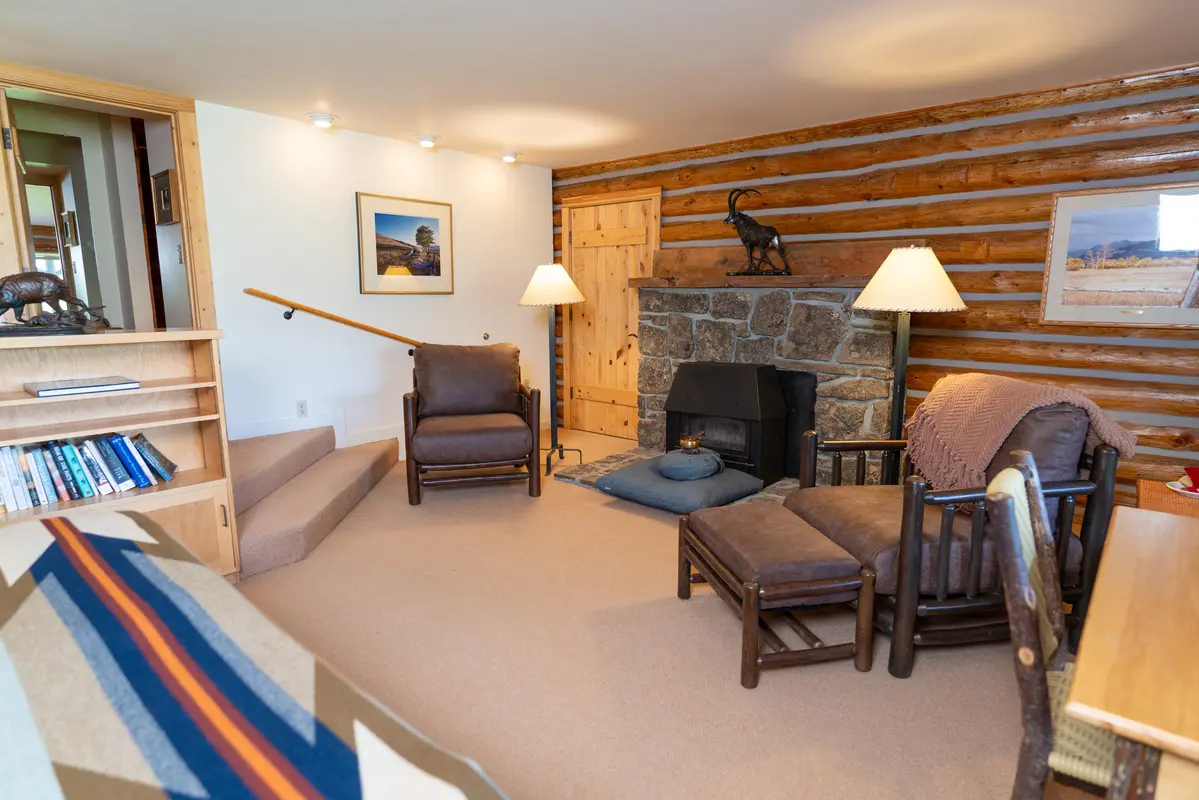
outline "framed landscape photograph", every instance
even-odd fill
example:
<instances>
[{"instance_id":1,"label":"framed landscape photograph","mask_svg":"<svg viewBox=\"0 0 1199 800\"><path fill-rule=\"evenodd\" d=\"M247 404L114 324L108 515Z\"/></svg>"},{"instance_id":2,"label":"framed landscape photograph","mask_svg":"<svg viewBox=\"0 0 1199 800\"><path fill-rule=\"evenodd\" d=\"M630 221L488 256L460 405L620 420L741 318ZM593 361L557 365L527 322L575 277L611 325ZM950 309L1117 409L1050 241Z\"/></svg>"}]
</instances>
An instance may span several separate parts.
<instances>
[{"instance_id":1,"label":"framed landscape photograph","mask_svg":"<svg viewBox=\"0 0 1199 800\"><path fill-rule=\"evenodd\" d=\"M1199 183L1056 194L1054 200L1041 312L1043 323L1199 328Z\"/></svg>"},{"instance_id":2,"label":"framed landscape photograph","mask_svg":"<svg viewBox=\"0 0 1199 800\"><path fill-rule=\"evenodd\" d=\"M367 294L453 294L452 207L447 203L357 193L360 260L360 293Z\"/></svg>"}]
</instances>

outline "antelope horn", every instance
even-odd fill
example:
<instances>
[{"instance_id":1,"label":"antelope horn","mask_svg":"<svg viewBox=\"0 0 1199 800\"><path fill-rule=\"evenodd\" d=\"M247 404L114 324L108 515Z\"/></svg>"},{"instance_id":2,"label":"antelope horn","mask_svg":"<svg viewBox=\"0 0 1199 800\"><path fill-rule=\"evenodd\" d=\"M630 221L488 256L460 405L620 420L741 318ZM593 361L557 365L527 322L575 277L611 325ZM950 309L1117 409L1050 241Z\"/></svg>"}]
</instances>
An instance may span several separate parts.
<instances>
[{"instance_id":1,"label":"antelope horn","mask_svg":"<svg viewBox=\"0 0 1199 800\"><path fill-rule=\"evenodd\" d=\"M728 200L729 215L730 214L734 213L736 200L744 190L738 189L734 189L729 191Z\"/></svg>"}]
</instances>

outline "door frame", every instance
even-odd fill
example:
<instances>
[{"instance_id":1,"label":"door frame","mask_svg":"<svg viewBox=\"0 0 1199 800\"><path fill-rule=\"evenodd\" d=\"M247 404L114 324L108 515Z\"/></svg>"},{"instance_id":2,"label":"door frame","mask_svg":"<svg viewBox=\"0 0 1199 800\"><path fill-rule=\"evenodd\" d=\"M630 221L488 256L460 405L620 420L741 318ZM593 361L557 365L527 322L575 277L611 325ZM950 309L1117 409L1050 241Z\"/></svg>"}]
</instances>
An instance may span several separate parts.
<instances>
[{"instance_id":1,"label":"door frame","mask_svg":"<svg viewBox=\"0 0 1199 800\"><path fill-rule=\"evenodd\" d=\"M109 107L107 111L124 110L134 117L140 112L170 119L173 138L175 164L181 197L174 199L181 213L185 267L187 272L193 327L200 329L213 329L217 327L195 108L193 99L31 67L0 62L0 89L21 89L69 99L86 108L86 103ZM0 237L0 265L12 261L20 264L20 254L11 252L16 244L3 241L8 237ZM30 269L33 264L21 264L22 269ZM8 209L0 207L0 218Z\"/></svg>"},{"instance_id":2,"label":"door frame","mask_svg":"<svg viewBox=\"0 0 1199 800\"><path fill-rule=\"evenodd\" d=\"M583 195L566 198L562 200L561 261L562 265L573 280L573 266L570 259L572 247L571 223L572 219L571 210L583 207L647 200L652 202L651 220L647 227L650 231L651 251L658 251L661 246L661 186L599 194ZM561 424L564 429L571 429L571 362L573 355L571 348L571 329L573 318L570 306L564 306L562 328L563 357L561 361L563 368L563 410ZM650 274L646 277L652 277L653 264L651 259Z\"/></svg>"}]
</instances>

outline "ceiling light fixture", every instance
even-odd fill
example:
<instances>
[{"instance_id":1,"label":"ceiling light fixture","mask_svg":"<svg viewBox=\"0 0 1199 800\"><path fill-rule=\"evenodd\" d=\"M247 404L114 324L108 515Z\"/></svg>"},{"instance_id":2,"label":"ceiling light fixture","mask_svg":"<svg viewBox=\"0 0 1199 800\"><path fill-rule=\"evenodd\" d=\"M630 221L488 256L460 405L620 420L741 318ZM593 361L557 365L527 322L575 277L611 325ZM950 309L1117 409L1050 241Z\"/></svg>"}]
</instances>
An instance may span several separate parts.
<instances>
[{"instance_id":1,"label":"ceiling light fixture","mask_svg":"<svg viewBox=\"0 0 1199 800\"><path fill-rule=\"evenodd\" d=\"M503 162L511 164L516 162L518 158L521 154L518 152L510 152L508 153L504 153L501 157Z\"/></svg>"},{"instance_id":2,"label":"ceiling light fixture","mask_svg":"<svg viewBox=\"0 0 1199 800\"><path fill-rule=\"evenodd\" d=\"M424 134L416 136L416 141L421 147L428 148L434 148L440 137L434 135Z\"/></svg>"},{"instance_id":3,"label":"ceiling light fixture","mask_svg":"<svg viewBox=\"0 0 1199 800\"><path fill-rule=\"evenodd\" d=\"M321 112L311 112L307 114L315 127L326 129L331 128L338 117L332 114Z\"/></svg>"}]
</instances>

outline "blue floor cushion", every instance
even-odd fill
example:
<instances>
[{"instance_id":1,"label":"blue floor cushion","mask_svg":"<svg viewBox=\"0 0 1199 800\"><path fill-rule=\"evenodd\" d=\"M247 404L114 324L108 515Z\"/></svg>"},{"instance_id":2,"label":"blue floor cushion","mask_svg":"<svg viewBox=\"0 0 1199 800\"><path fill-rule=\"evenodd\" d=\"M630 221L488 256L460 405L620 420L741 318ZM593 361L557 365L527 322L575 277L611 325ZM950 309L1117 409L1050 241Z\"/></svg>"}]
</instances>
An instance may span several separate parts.
<instances>
[{"instance_id":1,"label":"blue floor cushion","mask_svg":"<svg viewBox=\"0 0 1199 800\"><path fill-rule=\"evenodd\" d=\"M691 452L681 449L671 451L662 456L659 465L659 471L664 477L674 480L693 480L708 477L725 470L725 466L720 456L713 451L705 448L701 448Z\"/></svg>"},{"instance_id":2,"label":"blue floor cushion","mask_svg":"<svg viewBox=\"0 0 1199 800\"><path fill-rule=\"evenodd\" d=\"M681 514L690 513L699 509L724 505L763 489L763 480L735 469L729 469L705 478L679 481L666 478L660 474L659 467L662 456L657 456L623 468L597 479L596 486L604 492L639 503Z\"/></svg>"}]
</instances>

